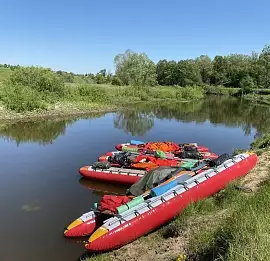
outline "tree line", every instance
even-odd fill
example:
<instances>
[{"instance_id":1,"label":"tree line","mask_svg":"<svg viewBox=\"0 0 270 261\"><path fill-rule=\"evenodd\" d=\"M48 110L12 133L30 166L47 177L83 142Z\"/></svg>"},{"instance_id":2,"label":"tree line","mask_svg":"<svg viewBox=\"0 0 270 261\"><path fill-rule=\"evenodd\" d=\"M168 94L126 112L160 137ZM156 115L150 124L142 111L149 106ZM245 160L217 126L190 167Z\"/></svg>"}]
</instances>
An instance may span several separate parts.
<instances>
[{"instance_id":1,"label":"tree line","mask_svg":"<svg viewBox=\"0 0 270 261\"><path fill-rule=\"evenodd\" d=\"M105 69L100 70L98 73L75 74L71 72L57 71L56 72L64 82L74 83L77 76L89 83L121 85L146 86L153 86L157 85L170 86L182 86L182 87L194 85L202 86L206 85L230 87L231 88L241 88L247 91L254 88L270 88L270 45L266 45L260 53L252 52L252 55L234 54L223 56L217 55L212 59L206 55L202 55L194 59L190 59L175 61L161 60L156 64L144 53L138 53L127 50L125 53L117 55L114 60L115 68L115 73L113 74ZM19 67L19 65L14 66L6 64L0 65L0 67L15 69Z\"/></svg>"},{"instance_id":2,"label":"tree line","mask_svg":"<svg viewBox=\"0 0 270 261\"><path fill-rule=\"evenodd\" d=\"M254 52L250 55L234 54L223 56L217 55L212 59L206 55L202 55L195 59L191 59L175 61L160 60L156 65L148 58L146 54L137 54L127 50L124 54L118 55L115 59L116 75L123 84L153 85L174 86L206 85L221 86L233 88L251 89L254 88L270 88L270 45L264 47L260 54Z\"/></svg>"}]
</instances>

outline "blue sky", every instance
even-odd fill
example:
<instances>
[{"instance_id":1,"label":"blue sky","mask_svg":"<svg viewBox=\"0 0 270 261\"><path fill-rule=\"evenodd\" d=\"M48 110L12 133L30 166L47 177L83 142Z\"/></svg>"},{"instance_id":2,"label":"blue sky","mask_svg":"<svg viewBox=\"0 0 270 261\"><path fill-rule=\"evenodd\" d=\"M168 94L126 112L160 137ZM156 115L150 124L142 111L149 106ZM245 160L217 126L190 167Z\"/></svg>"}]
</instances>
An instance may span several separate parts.
<instances>
[{"instance_id":1,"label":"blue sky","mask_svg":"<svg viewBox=\"0 0 270 261\"><path fill-rule=\"evenodd\" d=\"M173 0L80 0L76 1L50 0L45 1L29 0L7 0L0 3L0 63L6 63L28 65L37 65L79 73L96 72L103 68L113 71L113 60L116 55L128 49L138 52L145 52L155 62L161 59L177 60L196 57L202 54L206 54L212 57L216 55L226 55L232 53L244 53L248 54L252 51L260 51L265 44L270 44L270 14L270 0L220 0L191 0L187 1Z\"/></svg>"}]
</instances>

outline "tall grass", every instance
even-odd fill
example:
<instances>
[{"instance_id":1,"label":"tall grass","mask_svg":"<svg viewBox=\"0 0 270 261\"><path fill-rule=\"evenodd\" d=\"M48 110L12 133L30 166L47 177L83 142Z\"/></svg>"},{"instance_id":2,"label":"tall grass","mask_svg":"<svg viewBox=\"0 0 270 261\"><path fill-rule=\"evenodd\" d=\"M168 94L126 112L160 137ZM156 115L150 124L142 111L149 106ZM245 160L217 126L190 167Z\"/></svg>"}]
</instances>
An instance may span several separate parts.
<instances>
[{"instance_id":1,"label":"tall grass","mask_svg":"<svg viewBox=\"0 0 270 261\"><path fill-rule=\"evenodd\" d=\"M205 227L201 226L200 230L195 233L189 243L189 260L223 260L234 261L257 260L269 260L270 254L270 242L269 238L270 228L270 212L269 214L270 203L269 199L270 193L270 186L268 183L256 193L254 195L241 200L240 199L231 204L233 207L232 213L225 218L218 226L212 226L213 220L209 220L209 226ZM216 219L213 214L213 219Z\"/></svg>"},{"instance_id":2,"label":"tall grass","mask_svg":"<svg viewBox=\"0 0 270 261\"><path fill-rule=\"evenodd\" d=\"M5 81L4 86L0 87L0 99L6 108L18 112L32 111L38 109L46 109L51 104L58 102L63 102L76 103L81 102L91 104L91 103L100 104L113 104L115 105L131 103L137 101L150 101L155 99L168 100L186 100L199 99L203 98L205 92L203 88L196 86L192 86L183 88L179 87L148 87L120 86L104 85L81 83L83 84L64 84L63 78L49 69L37 67L20 67L11 71L9 76Z\"/></svg>"}]
</instances>

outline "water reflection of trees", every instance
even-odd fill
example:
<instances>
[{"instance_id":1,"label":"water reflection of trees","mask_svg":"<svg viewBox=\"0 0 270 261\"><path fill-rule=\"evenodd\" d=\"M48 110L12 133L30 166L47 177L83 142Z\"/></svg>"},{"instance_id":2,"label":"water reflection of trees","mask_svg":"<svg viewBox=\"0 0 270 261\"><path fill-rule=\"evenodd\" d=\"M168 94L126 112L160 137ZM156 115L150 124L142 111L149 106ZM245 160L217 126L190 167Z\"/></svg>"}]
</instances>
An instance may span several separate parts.
<instances>
[{"instance_id":1,"label":"water reflection of trees","mask_svg":"<svg viewBox=\"0 0 270 261\"><path fill-rule=\"evenodd\" d=\"M232 97L220 96L222 97L214 96L198 102L182 103L173 103L171 102L155 104L140 104L136 105L135 111L124 112L116 115L114 122L117 128L121 128L128 132L132 133L134 135L143 135L153 127L154 123L154 117L161 119L172 119L184 122L197 122L201 123L208 121L213 124L222 124L228 127L241 127L246 135L250 134L252 128L256 128L260 133L270 133L270 107L267 107L254 104L244 100L240 100Z\"/></svg>"},{"instance_id":2,"label":"water reflection of trees","mask_svg":"<svg viewBox=\"0 0 270 261\"><path fill-rule=\"evenodd\" d=\"M22 122L5 123L0 124L0 138L8 139L9 140L14 141L19 145L22 143L32 142L36 142L42 145L46 145L46 144L50 143L58 137L65 134L66 127L71 124L75 122L79 118L71 118L67 119L51 119L34 121ZM94 118L105 114L97 114L99 115L87 116L84 118Z\"/></svg>"},{"instance_id":3,"label":"water reflection of trees","mask_svg":"<svg viewBox=\"0 0 270 261\"><path fill-rule=\"evenodd\" d=\"M132 110L130 111L126 111L119 113L116 114L114 118L114 126L119 129L123 129L126 133L130 133L134 136L142 136L151 129L154 125L154 115L149 111L145 113L142 111L136 111Z\"/></svg>"},{"instance_id":4,"label":"water reflection of trees","mask_svg":"<svg viewBox=\"0 0 270 261\"><path fill-rule=\"evenodd\" d=\"M55 121L51 120L41 120L43 121L28 122L24 122L12 123L3 125L0 129L0 136L10 140L15 140L18 146L20 143L29 142L37 142L40 144L44 145L54 140L59 136L65 134L65 130L67 126L73 122L72 120L65 121L63 120L59 121L59 120Z\"/></svg>"}]
</instances>

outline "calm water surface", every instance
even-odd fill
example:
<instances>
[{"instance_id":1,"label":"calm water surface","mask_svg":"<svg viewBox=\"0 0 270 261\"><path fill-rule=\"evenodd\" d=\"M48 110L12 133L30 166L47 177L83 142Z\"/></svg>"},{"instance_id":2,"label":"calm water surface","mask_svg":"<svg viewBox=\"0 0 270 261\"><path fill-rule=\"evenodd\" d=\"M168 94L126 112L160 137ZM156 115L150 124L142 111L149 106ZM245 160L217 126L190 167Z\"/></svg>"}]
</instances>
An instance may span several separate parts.
<instances>
[{"instance_id":1,"label":"calm water surface","mask_svg":"<svg viewBox=\"0 0 270 261\"><path fill-rule=\"evenodd\" d=\"M248 148L254 137L270 131L270 109L230 98L221 98L213 97L197 103L167 104L145 104L139 105L133 110L115 113L100 114L80 119L52 120L13 124L0 122L0 164L1 168L0 181L0 261L49 261L76 261L84 252L84 247L80 240L68 240L63 237L63 228L81 214L85 212L105 193L124 193L125 187L89 181L81 178L77 171L79 167L89 164L96 160L98 156L113 150L115 144L128 141L132 139L149 140L172 140L180 143L187 142L194 142L209 147L211 151L218 153L231 152L236 148Z\"/></svg>"}]
</instances>

